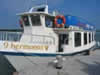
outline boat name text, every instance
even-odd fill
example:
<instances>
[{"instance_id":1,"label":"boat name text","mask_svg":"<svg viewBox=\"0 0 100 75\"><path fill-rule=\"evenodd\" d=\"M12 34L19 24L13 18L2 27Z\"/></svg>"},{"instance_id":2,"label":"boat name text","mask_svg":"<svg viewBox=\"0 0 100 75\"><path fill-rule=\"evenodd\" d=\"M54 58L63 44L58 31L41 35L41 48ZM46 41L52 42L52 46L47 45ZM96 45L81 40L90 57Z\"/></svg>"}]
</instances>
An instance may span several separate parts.
<instances>
[{"instance_id":1,"label":"boat name text","mask_svg":"<svg viewBox=\"0 0 100 75\"><path fill-rule=\"evenodd\" d=\"M12 43L4 42L4 48L8 48L19 49L25 49L38 50L46 50L47 51L48 50L48 46L46 45L28 45L22 44Z\"/></svg>"}]
</instances>

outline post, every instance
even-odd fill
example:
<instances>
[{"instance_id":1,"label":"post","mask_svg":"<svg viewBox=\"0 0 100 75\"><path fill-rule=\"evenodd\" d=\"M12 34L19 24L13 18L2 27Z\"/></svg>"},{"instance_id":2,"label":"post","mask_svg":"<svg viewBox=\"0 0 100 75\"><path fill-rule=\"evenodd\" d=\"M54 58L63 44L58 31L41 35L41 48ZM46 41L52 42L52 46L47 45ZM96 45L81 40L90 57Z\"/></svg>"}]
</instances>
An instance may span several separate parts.
<instances>
[{"instance_id":1,"label":"post","mask_svg":"<svg viewBox=\"0 0 100 75\"><path fill-rule=\"evenodd\" d=\"M63 60L61 55L57 55L56 58L57 62L56 63L56 67L55 65L56 69L62 69L63 67Z\"/></svg>"},{"instance_id":2,"label":"post","mask_svg":"<svg viewBox=\"0 0 100 75\"><path fill-rule=\"evenodd\" d=\"M61 70L63 67L63 57L61 55L57 55L56 58L56 62L57 60L55 67L57 70L57 75L61 75Z\"/></svg>"}]
</instances>

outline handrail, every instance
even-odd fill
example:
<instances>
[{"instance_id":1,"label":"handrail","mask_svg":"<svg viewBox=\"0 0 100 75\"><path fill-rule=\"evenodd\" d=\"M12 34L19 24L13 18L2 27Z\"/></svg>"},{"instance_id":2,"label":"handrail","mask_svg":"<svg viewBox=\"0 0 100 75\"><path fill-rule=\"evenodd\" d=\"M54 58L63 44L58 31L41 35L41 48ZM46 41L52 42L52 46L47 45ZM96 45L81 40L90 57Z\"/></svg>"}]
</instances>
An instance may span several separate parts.
<instances>
[{"instance_id":1,"label":"handrail","mask_svg":"<svg viewBox=\"0 0 100 75\"><path fill-rule=\"evenodd\" d=\"M21 37L23 33L22 32L6 32L6 31L0 31L0 40L6 40L6 41L20 41L21 40ZM29 40L31 41L32 43L39 43L39 41L40 39L36 39L36 38L41 38L42 41L40 41L40 43L46 43L47 44L48 42L53 44L55 44L55 38L53 36L49 36L49 35L38 35L38 34L24 34L27 35L27 36L30 35L33 38ZM48 39L50 39L49 41ZM35 40L34 37L35 37ZM50 40L52 40L50 41Z\"/></svg>"},{"instance_id":2,"label":"handrail","mask_svg":"<svg viewBox=\"0 0 100 75\"><path fill-rule=\"evenodd\" d=\"M21 37L22 33L23 32L12 32L0 31L0 40L13 41L19 41Z\"/></svg>"}]
</instances>

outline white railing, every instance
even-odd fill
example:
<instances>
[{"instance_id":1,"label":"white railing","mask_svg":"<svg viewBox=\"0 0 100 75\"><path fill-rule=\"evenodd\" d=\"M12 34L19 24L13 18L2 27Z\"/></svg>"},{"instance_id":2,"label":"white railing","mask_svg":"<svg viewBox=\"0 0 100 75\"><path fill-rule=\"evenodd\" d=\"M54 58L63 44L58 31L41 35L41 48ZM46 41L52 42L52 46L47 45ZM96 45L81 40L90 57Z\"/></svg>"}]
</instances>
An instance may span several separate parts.
<instances>
[{"instance_id":1,"label":"white railing","mask_svg":"<svg viewBox=\"0 0 100 75\"><path fill-rule=\"evenodd\" d=\"M33 43L37 43L50 44L55 44L55 38L52 36L44 35L30 34L25 34L23 35L30 36L31 36L30 42ZM0 31L0 40L5 41L20 41L21 40L22 32L10 32L4 31ZM24 38L23 39L24 41Z\"/></svg>"},{"instance_id":2,"label":"white railing","mask_svg":"<svg viewBox=\"0 0 100 75\"><path fill-rule=\"evenodd\" d=\"M22 33L23 32L10 32L4 31L0 31L0 40L13 41L19 41L21 37Z\"/></svg>"}]
</instances>

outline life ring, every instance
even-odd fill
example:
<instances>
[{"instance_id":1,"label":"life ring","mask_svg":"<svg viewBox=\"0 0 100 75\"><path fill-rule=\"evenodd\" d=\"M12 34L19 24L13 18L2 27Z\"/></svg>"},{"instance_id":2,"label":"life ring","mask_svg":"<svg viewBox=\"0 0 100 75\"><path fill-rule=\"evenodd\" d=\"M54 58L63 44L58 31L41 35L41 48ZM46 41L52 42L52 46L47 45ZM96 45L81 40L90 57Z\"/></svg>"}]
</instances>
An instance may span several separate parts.
<instances>
[{"instance_id":1,"label":"life ring","mask_svg":"<svg viewBox=\"0 0 100 75\"><path fill-rule=\"evenodd\" d=\"M56 16L54 20L54 25L55 23L56 27L61 28L59 27L64 27L64 25L66 22L66 20L64 16L60 15ZM62 19L62 23L60 24L59 25L57 21L58 19Z\"/></svg>"}]
</instances>

